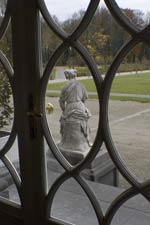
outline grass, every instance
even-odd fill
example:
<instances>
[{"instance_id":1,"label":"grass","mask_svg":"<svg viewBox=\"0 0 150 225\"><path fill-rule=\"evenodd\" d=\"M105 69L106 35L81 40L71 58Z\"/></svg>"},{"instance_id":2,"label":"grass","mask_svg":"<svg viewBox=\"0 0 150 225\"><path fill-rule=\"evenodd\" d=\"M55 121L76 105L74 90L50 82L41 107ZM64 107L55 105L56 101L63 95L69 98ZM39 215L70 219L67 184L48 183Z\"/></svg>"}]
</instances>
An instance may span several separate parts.
<instances>
[{"instance_id":1,"label":"grass","mask_svg":"<svg viewBox=\"0 0 150 225\"><path fill-rule=\"evenodd\" d=\"M141 74L129 75L116 77L113 83L111 92L116 93L122 93L135 94L139 94L150 95L150 74L146 73L148 74L144 73L146 74Z\"/></svg>"},{"instance_id":2,"label":"grass","mask_svg":"<svg viewBox=\"0 0 150 225\"><path fill-rule=\"evenodd\" d=\"M59 93L55 93L51 92L53 93L47 93L46 96L49 97L59 97L61 95Z\"/></svg>"},{"instance_id":3,"label":"grass","mask_svg":"<svg viewBox=\"0 0 150 225\"><path fill-rule=\"evenodd\" d=\"M150 98L144 98L138 97L134 97L120 96L110 96L110 99L113 100L128 101L132 101L144 103L150 103Z\"/></svg>"},{"instance_id":4,"label":"grass","mask_svg":"<svg viewBox=\"0 0 150 225\"><path fill-rule=\"evenodd\" d=\"M148 73L144 73L146 74L137 74L131 75L119 76L115 78L112 84L111 93L120 93L133 94L137 94L150 95L150 74ZM111 99L126 100L131 101L150 102L150 99L148 98L144 98L120 96L111 96ZM87 91L91 91L92 92L96 91L96 88L93 80L87 80L82 80L80 81L85 87ZM65 84L67 82L63 82L61 83L49 84L48 87L48 89L53 90L61 90ZM96 94L95 97L93 96L88 96L92 98L96 98L97 98Z\"/></svg>"},{"instance_id":5,"label":"grass","mask_svg":"<svg viewBox=\"0 0 150 225\"><path fill-rule=\"evenodd\" d=\"M110 96L110 99L113 100L128 101L132 101L144 103L150 103L150 98L133 97L121 96ZM51 92L53 93L49 93L48 92L47 97L59 97L60 95L59 93L55 93ZM88 95L89 99L98 99L98 97L95 93L95 95L90 95L90 94Z\"/></svg>"},{"instance_id":6,"label":"grass","mask_svg":"<svg viewBox=\"0 0 150 225\"><path fill-rule=\"evenodd\" d=\"M80 80L80 84L81 82L85 87L87 91L96 91L96 88L94 83L93 80L89 79L91 80L87 79L89 80ZM64 82L58 83L49 84L48 87L49 90L61 90L67 82L68 81Z\"/></svg>"},{"instance_id":7,"label":"grass","mask_svg":"<svg viewBox=\"0 0 150 225\"><path fill-rule=\"evenodd\" d=\"M48 84L48 90L61 90L67 82L66 80L66 82L62 82L58 83Z\"/></svg>"}]
</instances>

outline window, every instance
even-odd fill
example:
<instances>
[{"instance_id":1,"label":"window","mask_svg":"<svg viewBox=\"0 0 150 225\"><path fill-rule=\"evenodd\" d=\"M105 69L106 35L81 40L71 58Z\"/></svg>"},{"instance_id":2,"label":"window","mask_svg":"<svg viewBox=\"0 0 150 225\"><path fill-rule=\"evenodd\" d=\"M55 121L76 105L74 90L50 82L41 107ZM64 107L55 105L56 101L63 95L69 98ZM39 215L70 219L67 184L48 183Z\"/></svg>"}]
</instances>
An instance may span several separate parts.
<instances>
[{"instance_id":1,"label":"window","mask_svg":"<svg viewBox=\"0 0 150 225\"><path fill-rule=\"evenodd\" d=\"M62 224L66 225L68 223L51 216L51 210L55 194L62 184L71 177L77 182L84 192L91 204L97 217L98 225L110 224L114 216L117 212L120 206L129 199L140 193L149 201L149 192L150 182L140 183L132 174L118 154L111 136L108 120L108 104L111 86L113 79L120 64L128 53L139 43L144 43L149 46L149 25L144 28L139 28L134 25L121 10L115 1L109 0L105 1L107 8L117 22L126 32L130 34L130 39L121 47L108 69L105 78L102 78L96 63L80 40L81 35L85 32L97 9L100 1L96 0L90 2L86 12L77 28L70 34L61 29L50 15L45 4L44 0L8 0L6 8L0 27L0 40L6 30L8 24L11 18L12 42L12 51L13 55L12 66L1 50L0 55L0 62L4 69L7 73L12 92L14 104L14 119L10 136L0 152L1 161L5 164L11 175L17 188L20 199L20 205L0 197L0 215L2 224L21 224L30 225ZM50 74L60 56L69 48L74 49L82 58L93 76L99 100L100 111L100 115L97 132L93 146L87 156L77 166L71 166L58 149L51 135L47 122L45 110L45 93ZM96 196L84 178L80 174L85 167L90 164L97 154L104 142L110 155L115 165L119 171L131 185L131 188L119 195L113 202L105 214L103 212ZM48 25L61 40L61 44L56 49L46 65L44 73L41 68L41 39L40 16L40 12ZM50 189L47 188L47 177L46 160L44 148L44 137L55 157L64 169L64 173L54 182ZM15 169L6 155L13 143L17 135L17 139L19 152L19 161L20 173Z\"/></svg>"}]
</instances>

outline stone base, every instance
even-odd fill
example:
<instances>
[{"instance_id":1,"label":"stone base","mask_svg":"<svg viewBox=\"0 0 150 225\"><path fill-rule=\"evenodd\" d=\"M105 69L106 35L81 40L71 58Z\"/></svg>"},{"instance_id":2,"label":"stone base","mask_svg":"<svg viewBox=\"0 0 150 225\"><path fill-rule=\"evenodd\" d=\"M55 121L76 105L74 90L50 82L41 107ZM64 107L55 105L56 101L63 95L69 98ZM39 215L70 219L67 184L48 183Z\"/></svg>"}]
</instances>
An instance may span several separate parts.
<instances>
[{"instance_id":1,"label":"stone base","mask_svg":"<svg viewBox=\"0 0 150 225\"><path fill-rule=\"evenodd\" d=\"M64 157L65 155L65 157L71 165L75 165L79 163L79 162L85 158L88 153L90 148L88 146L88 150L86 151L80 151L77 149L73 151L73 150L70 151L69 149L65 149L60 145L62 144L59 144L57 145L59 149L63 155Z\"/></svg>"},{"instance_id":2,"label":"stone base","mask_svg":"<svg viewBox=\"0 0 150 225\"><path fill-rule=\"evenodd\" d=\"M91 164L85 169L81 173L83 177L89 180L96 182L114 186L118 186L118 174L117 170L112 161L107 151L105 150L101 150ZM72 152L66 151L65 150L61 152L65 157L70 163L70 164L75 165L85 158L87 152L84 153L76 151ZM57 161L52 155L53 154L48 153L47 158L48 165L48 169L55 172L59 172L60 173L64 171L64 170Z\"/></svg>"},{"instance_id":3,"label":"stone base","mask_svg":"<svg viewBox=\"0 0 150 225\"><path fill-rule=\"evenodd\" d=\"M14 183L12 177L9 172L7 168L4 166L0 166L0 196L4 197L8 199L9 199L9 190L8 192L7 188ZM18 172L19 174L19 162L17 161L18 162L14 162L13 164Z\"/></svg>"},{"instance_id":4,"label":"stone base","mask_svg":"<svg viewBox=\"0 0 150 225\"><path fill-rule=\"evenodd\" d=\"M87 168L83 170L82 175L87 179L96 182L100 183L114 186L118 186L118 172L107 151L105 150L101 150L93 161Z\"/></svg>"},{"instance_id":5,"label":"stone base","mask_svg":"<svg viewBox=\"0 0 150 225\"><path fill-rule=\"evenodd\" d=\"M0 178L0 196L8 199L9 197L9 193L7 189L8 187L8 183L4 178Z\"/></svg>"}]
</instances>

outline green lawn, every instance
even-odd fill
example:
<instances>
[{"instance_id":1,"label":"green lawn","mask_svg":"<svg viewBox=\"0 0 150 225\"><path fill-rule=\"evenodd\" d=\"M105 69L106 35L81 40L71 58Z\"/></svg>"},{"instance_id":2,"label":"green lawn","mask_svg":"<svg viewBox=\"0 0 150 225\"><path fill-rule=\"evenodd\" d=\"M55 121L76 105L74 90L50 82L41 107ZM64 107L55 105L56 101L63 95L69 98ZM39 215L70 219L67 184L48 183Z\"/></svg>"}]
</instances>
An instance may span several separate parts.
<instances>
[{"instance_id":1,"label":"green lawn","mask_svg":"<svg viewBox=\"0 0 150 225\"><path fill-rule=\"evenodd\" d=\"M61 90L63 88L67 81L65 82L56 83L48 84L48 89L51 90Z\"/></svg>"},{"instance_id":2,"label":"green lawn","mask_svg":"<svg viewBox=\"0 0 150 225\"><path fill-rule=\"evenodd\" d=\"M110 96L110 99L113 100L128 101L134 101L144 103L150 103L150 98L133 97L121 96Z\"/></svg>"},{"instance_id":3,"label":"green lawn","mask_svg":"<svg viewBox=\"0 0 150 225\"><path fill-rule=\"evenodd\" d=\"M146 74L139 74L131 75L119 76L114 79L111 90L112 93L120 93L139 94L150 95L150 74L148 73L144 73ZM80 82L84 85L87 91L96 91L96 88L94 83L93 80L81 80ZM64 86L66 82L61 82L63 83L50 84L48 85L48 89L53 90L61 90L63 86ZM134 101L135 100L139 100L136 98L123 97L121 98L119 97L120 100L130 100ZM141 99L142 102L150 102L150 99ZM113 97L113 99L118 99L118 97Z\"/></svg>"},{"instance_id":4,"label":"green lawn","mask_svg":"<svg viewBox=\"0 0 150 225\"><path fill-rule=\"evenodd\" d=\"M150 95L150 74L146 73L148 74L127 75L129 76L120 76L116 78L115 79L113 83L111 92L116 93L124 93L137 94L141 94Z\"/></svg>"}]
</instances>

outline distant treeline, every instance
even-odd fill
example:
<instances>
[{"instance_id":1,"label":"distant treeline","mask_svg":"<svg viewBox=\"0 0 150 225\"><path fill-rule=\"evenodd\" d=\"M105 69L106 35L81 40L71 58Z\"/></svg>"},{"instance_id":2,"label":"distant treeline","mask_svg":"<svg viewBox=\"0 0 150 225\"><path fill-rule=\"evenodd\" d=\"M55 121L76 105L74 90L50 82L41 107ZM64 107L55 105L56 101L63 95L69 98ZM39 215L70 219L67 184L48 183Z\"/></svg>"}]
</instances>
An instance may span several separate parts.
<instances>
[{"instance_id":1,"label":"distant treeline","mask_svg":"<svg viewBox=\"0 0 150 225\"><path fill-rule=\"evenodd\" d=\"M86 47L90 54L96 61L98 65L110 64L113 58L119 49L126 41L130 39L130 35L118 25L116 21L112 17L109 12L106 8L99 8L96 13L87 29L80 38L81 43ZM43 58L45 64L56 48L61 42L61 41L48 27L44 21L42 21L42 27L43 49ZM150 49L142 43L138 44L126 58L124 63L147 63L150 59ZM84 64L83 60L77 52L72 48L68 48L59 60L57 65L64 65L68 64L74 66L78 65L79 66L83 66ZM132 22L140 28L142 28L149 23L149 13L144 17L143 13L139 10L124 9L123 11L128 17ZM75 29L80 22L84 14L84 11L80 11L74 14L71 18L62 23L58 21L56 16L53 17L56 22L62 28L67 32L70 33Z\"/></svg>"},{"instance_id":2,"label":"distant treeline","mask_svg":"<svg viewBox=\"0 0 150 225\"><path fill-rule=\"evenodd\" d=\"M79 39L83 46L87 49L90 54L95 60L98 65L109 65L117 52L120 48L126 41L130 39L130 35L115 21L109 12L106 8L103 7L98 9L90 24L86 30ZM43 64L45 65L55 50L60 44L62 42L60 38L50 29L42 17L41 18L41 23L42 45L42 52ZM150 57L150 48L144 44L140 43L135 47L125 59L124 63L138 64L145 63L145 64L149 63ZM59 59L56 65L66 66L64 65L77 66L83 66L85 65L84 61L78 52L73 48L69 47ZM139 10L123 9L123 11L134 24L140 28L142 28L150 23L150 13L147 13L147 16L144 16L143 13ZM83 17L85 12L81 10L77 13L73 14L71 18L61 23L55 15L53 18L58 25L68 33L72 33L73 31L78 25ZM11 29L9 28L6 33L4 38L0 42L0 47L5 53L10 60L12 53L11 33ZM4 6L5 0L0 1L0 23L5 11Z\"/></svg>"}]
</instances>

